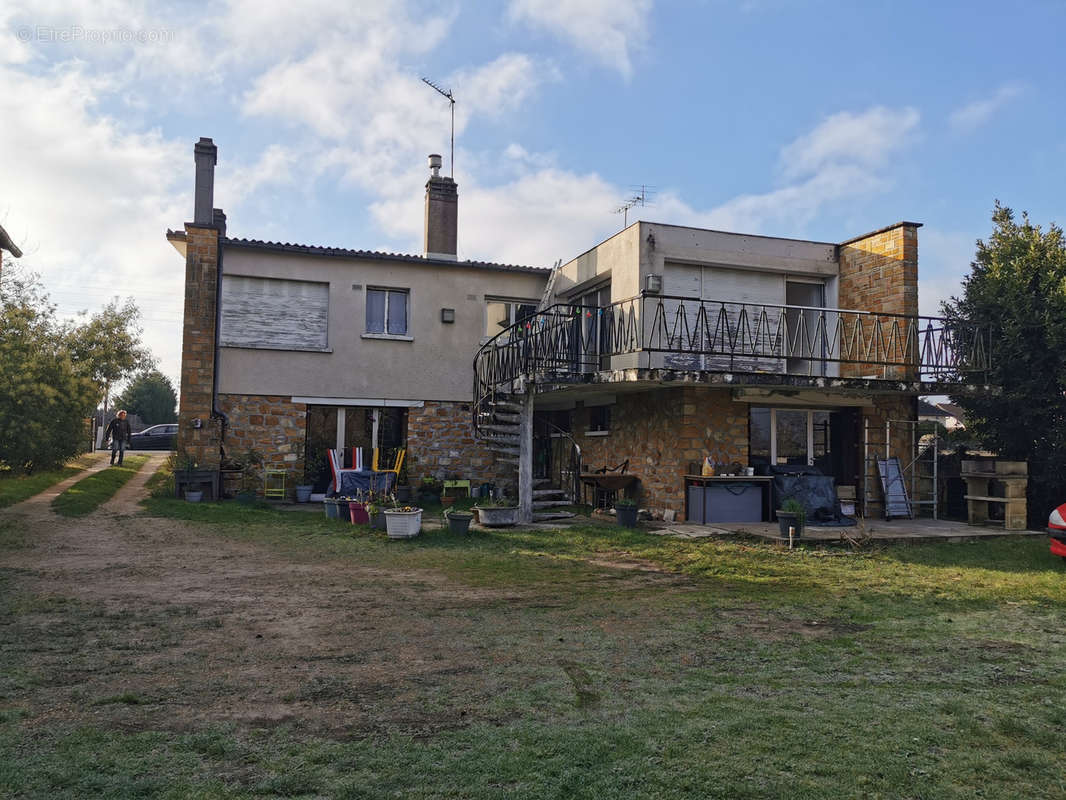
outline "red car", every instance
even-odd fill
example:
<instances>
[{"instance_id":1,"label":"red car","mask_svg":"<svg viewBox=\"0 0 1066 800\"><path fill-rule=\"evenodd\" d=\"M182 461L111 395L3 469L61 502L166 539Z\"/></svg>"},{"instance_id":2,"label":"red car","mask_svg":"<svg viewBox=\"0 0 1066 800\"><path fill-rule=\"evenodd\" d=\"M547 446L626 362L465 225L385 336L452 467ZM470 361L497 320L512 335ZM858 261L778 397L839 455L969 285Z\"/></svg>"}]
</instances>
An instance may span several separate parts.
<instances>
[{"instance_id":1,"label":"red car","mask_svg":"<svg viewBox=\"0 0 1066 800\"><path fill-rule=\"evenodd\" d=\"M1050 547L1051 553L1066 558L1066 504L1063 504L1052 511L1049 517L1048 526L1048 532L1050 536Z\"/></svg>"}]
</instances>

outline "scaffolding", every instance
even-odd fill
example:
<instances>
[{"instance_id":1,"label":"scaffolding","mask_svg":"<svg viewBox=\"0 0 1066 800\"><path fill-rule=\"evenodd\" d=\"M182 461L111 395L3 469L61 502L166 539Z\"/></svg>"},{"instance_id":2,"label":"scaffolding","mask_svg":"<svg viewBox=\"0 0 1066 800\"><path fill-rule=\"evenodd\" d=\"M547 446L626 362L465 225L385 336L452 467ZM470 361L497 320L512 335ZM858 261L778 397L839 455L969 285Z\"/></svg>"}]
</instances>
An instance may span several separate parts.
<instances>
[{"instance_id":1,"label":"scaffolding","mask_svg":"<svg viewBox=\"0 0 1066 800\"><path fill-rule=\"evenodd\" d=\"M938 520L938 468L939 436L936 428L930 433L922 435L917 420L887 420L883 426L864 418L863 445L863 514L867 519L874 516L873 509L880 509L880 515L888 520L877 461L898 458L913 517L916 511L924 511Z\"/></svg>"}]
</instances>

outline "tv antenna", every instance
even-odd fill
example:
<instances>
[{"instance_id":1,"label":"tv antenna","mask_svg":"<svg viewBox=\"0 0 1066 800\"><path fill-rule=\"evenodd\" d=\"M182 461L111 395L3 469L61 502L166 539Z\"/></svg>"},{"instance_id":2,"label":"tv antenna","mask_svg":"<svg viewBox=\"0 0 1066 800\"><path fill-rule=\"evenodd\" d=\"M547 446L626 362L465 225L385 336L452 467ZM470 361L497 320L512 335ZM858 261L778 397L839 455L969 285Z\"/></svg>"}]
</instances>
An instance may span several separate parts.
<instances>
[{"instance_id":1,"label":"tv antenna","mask_svg":"<svg viewBox=\"0 0 1066 800\"><path fill-rule=\"evenodd\" d=\"M636 206L645 207L651 202L655 193L647 184L642 184L637 187L632 187L634 191L633 195L615 210L614 213L622 213L624 218L623 229L628 226L628 210Z\"/></svg>"},{"instance_id":2,"label":"tv antenna","mask_svg":"<svg viewBox=\"0 0 1066 800\"><path fill-rule=\"evenodd\" d=\"M455 101L452 90L445 90L425 77L422 77L422 81L447 99L449 99L451 116L451 132L450 177L454 178L454 117Z\"/></svg>"}]
</instances>

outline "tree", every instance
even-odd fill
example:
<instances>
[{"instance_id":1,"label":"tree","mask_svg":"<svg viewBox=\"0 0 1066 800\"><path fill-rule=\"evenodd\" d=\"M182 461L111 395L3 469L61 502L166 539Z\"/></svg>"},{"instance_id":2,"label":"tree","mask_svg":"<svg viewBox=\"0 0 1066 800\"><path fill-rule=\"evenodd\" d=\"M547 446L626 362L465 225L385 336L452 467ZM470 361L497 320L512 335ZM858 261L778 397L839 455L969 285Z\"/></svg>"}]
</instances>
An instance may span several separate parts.
<instances>
[{"instance_id":1,"label":"tree","mask_svg":"<svg viewBox=\"0 0 1066 800\"><path fill-rule=\"evenodd\" d=\"M1052 223L1045 232L1023 213L1020 224L1011 210L996 202L992 220L995 228L987 241L979 240L971 272L963 281L963 294L943 304L942 311L952 322L988 326L992 329L992 372L990 382L1001 389L998 393L956 396L951 399L966 411L967 428L987 447L1006 459L1029 461L1029 527L1042 528L1051 509L1066 501L1066 242L1062 229Z\"/></svg>"},{"instance_id":2,"label":"tree","mask_svg":"<svg viewBox=\"0 0 1066 800\"><path fill-rule=\"evenodd\" d=\"M35 276L24 276L8 261L0 278L0 468L26 472L59 465L86 448L88 433L85 423L95 406L98 395L96 383L71 358L68 339L69 329L57 322L54 307L49 304Z\"/></svg>"},{"instance_id":3,"label":"tree","mask_svg":"<svg viewBox=\"0 0 1066 800\"><path fill-rule=\"evenodd\" d=\"M149 370L155 366L155 360L141 341L140 312L132 298L128 298L121 307L116 297L85 323L71 328L69 334L71 353L74 362L86 369L96 382L103 397L103 409L106 418L112 387L135 370Z\"/></svg>"},{"instance_id":4,"label":"tree","mask_svg":"<svg viewBox=\"0 0 1066 800\"><path fill-rule=\"evenodd\" d=\"M116 407L124 408L131 414L136 414L147 424L153 424L177 422L176 408L177 396L172 384L168 378L157 370L150 370L141 373L134 377L115 403Z\"/></svg>"}]
</instances>

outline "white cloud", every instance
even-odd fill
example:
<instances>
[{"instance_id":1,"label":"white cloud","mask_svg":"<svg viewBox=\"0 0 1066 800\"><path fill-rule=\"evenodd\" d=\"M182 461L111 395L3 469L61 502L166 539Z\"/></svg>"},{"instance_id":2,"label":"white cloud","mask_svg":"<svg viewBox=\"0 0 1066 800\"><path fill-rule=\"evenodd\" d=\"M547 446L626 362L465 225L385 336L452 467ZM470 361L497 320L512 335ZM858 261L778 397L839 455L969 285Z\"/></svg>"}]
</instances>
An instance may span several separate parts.
<instances>
[{"instance_id":1,"label":"white cloud","mask_svg":"<svg viewBox=\"0 0 1066 800\"><path fill-rule=\"evenodd\" d=\"M781 163L786 178L809 175L844 164L852 164L869 167L882 166L891 154L901 148L917 128L920 118L919 111L910 107L894 109L878 106L861 113L841 112L828 117L809 133L800 137L782 150Z\"/></svg>"},{"instance_id":2,"label":"white cloud","mask_svg":"<svg viewBox=\"0 0 1066 800\"><path fill-rule=\"evenodd\" d=\"M652 0L572 0L564 3L557 0L512 0L508 12L511 19L546 31L569 42L628 78L633 72L632 56L645 46L648 37Z\"/></svg>"},{"instance_id":3,"label":"white cloud","mask_svg":"<svg viewBox=\"0 0 1066 800\"><path fill-rule=\"evenodd\" d=\"M955 110L949 117L949 122L952 128L958 132L970 132L989 121L995 113L1023 92L1023 87L1018 84L1007 84L1000 87L989 96L972 102Z\"/></svg>"}]
</instances>

